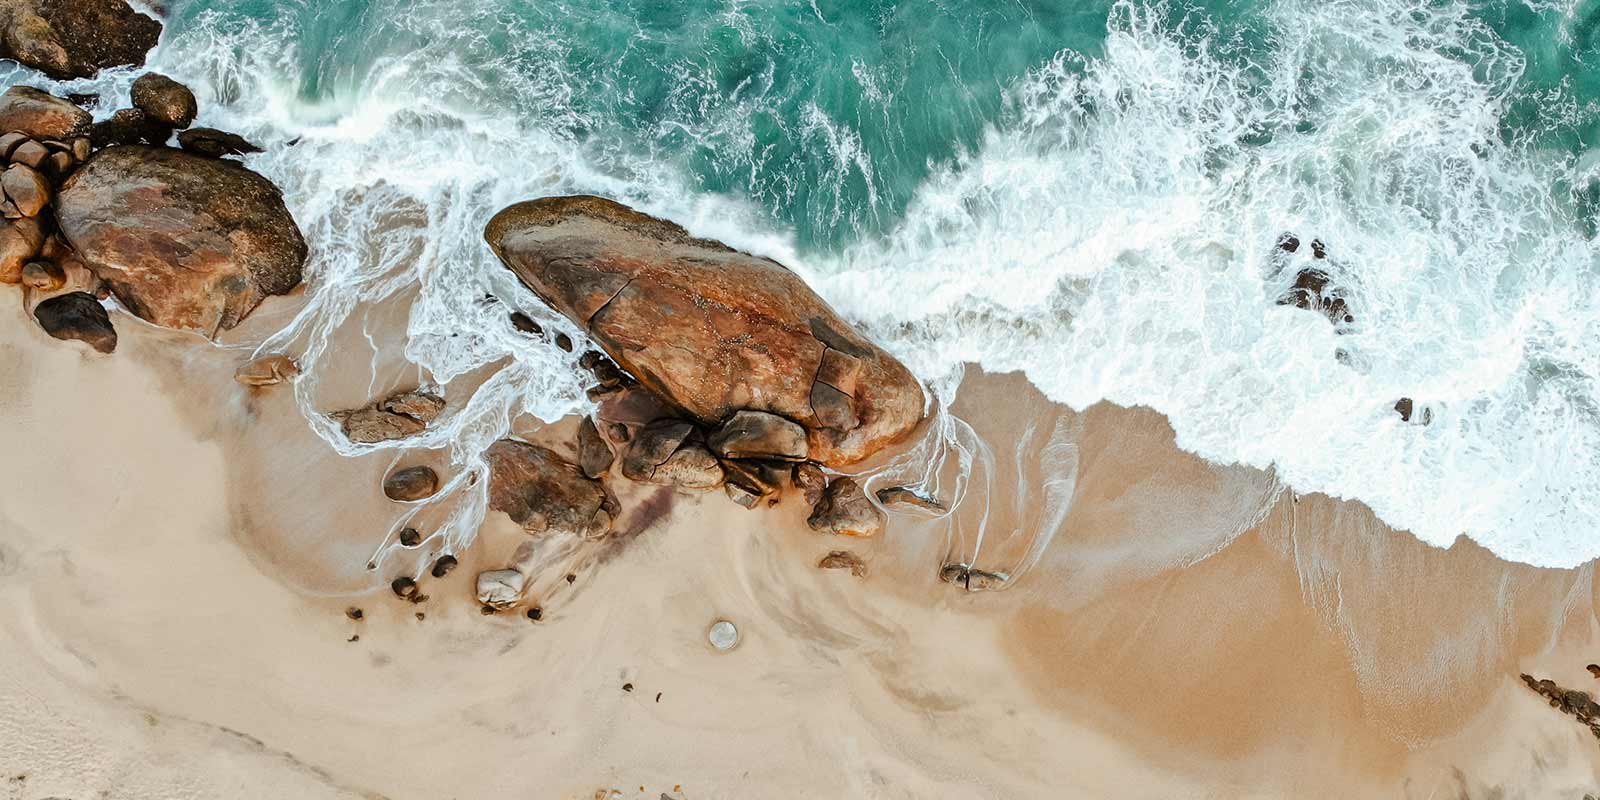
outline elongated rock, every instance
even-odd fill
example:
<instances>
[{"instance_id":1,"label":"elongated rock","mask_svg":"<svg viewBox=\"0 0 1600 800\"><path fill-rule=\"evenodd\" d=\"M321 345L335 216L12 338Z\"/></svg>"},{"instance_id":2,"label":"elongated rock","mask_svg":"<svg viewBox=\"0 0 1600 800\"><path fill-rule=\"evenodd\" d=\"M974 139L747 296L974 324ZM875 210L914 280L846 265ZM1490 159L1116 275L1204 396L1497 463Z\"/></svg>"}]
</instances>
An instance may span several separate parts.
<instances>
[{"instance_id":1,"label":"elongated rock","mask_svg":"<svg viewBox=\"0 0 1600 800\"><path fill-rule=\"evenodd\" d=\"M718 427L740 410L764 411L799 423L807 432L809 457L834 467L854 463L907 436L923 417L924 395L919 383L903 365L857 333L792 272L776 262L733 250L718 242L692 238L683 228L602 198L576 195L520 203L499 213L487 226L485 238L504 263L544 301L585 329L613 360L641 383L708 427Z\"/></svg>"},{"instance_id":2,"label":"elongated rock","mask_svg":"<svg viewBox=\"0 0 1600 800\"><path fill-rule=\"evenodd\" d=\"M235 326L267 296L287 293L300 283L308 247L274 184L237 164L202 158L172 149L133 145L108 148L97 153L63 185L55 206L62 235L129 310L154 324L212 335Z\"/></svg>"}]
</instances>

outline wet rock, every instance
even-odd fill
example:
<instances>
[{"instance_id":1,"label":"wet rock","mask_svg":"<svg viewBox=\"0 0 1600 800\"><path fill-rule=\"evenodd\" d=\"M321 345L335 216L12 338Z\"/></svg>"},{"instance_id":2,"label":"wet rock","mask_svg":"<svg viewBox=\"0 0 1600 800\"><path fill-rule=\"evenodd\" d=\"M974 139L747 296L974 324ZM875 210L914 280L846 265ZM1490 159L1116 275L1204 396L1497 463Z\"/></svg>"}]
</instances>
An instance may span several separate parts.
<instances>
[{"instance_id":1,"label":"wet rock","mask_svg":"<svg viewBox=\"0 0 1600 800\"><path fill-rule=\"evenodd\" d=\"M590 478L598 478L608 472L614 460L614 455L609 445L600 434L592 418L586 417L580 422L577 439L579 465L586 476Z\"/></svg>"},{"instance_id":2,"label":"wet rock","mask_svg":"<svg viewBox=\"0 0 1600 800\"><path fill-rule=\"evenodd\" d=\"M937 500L926 496L909 487L891 487L876 491L876 495L880 503L887 507L902 506L913 507L937 513L942 513L946 511L945 505Z\"/></svg>"},{"instance_id":3,"label":"wet rock","mask_svg":"<svg viewBox=\"0 0 1600 800\"><path fill-rule=\"evenodd\" d=\"M1288 291L1277 300L1277 305L1288 305L1320 313L1337 326L1353 323L1355 318L1350 312L1342 289L1332 286L1329 274L1321 269L1307 268L1297 273L1295 282ZM1314 247L1320 246L1320 242L1313 242Z\"/></svg>"},{"instance_id":4,"label":"wet rock","mask_svg":"<svg viewBox=\"0 0 1600 800\"><path fill-rule=\"evenodd\" d=\"M405 547L416 547L422 542L422 535L415 527L406 527L399 532L398 539L400 544Z\"/></svg>"},{"instance_id":5,"label":"wet rock","mask_svg":"<svg viewBox=\"0 0 1600 800\"><path fill-rule=\"evenodd\" d=\"M566 334L562 333L558 333L555 338L555 342L558 348L569 353L575 348L570 337Z\"/></svg>"},{"instance_id":6,"label":"wet rock","mask_svg":"<svg viewBox=\"0 0 1600 800\"><path fill-rule=\"evenodd\" d=\"M613 516L605 509L609 502L601 483L585 475L580 468L564 460L547 448L521 441L506 439L493 444L485 453L490 469L489 504L491 509L504 512L527 532L534 535L569 533L593 539L601 537L610 531Z\"/></svg>"},{"instance_id":7,"label":"wet rock","mask_svg":"<svg viewBox=\"0 0 1600 800\"><path fill-rule=\"evenodd\" d=\"M13 204L21 215L27 217L37 216L49 202L51 195L50 184L43 176L33 169L23 164L11 164L0 176L0 189L3 189L6 199Z\"/></svg>"},{"instance_id":8,"label":"wet rock","mask_svg":"<svg viewBox=\"0 0 1600 800\"><path fill-rule=\"evenodd\" d=\"M198 114L197 101L192 91L182 84L164 75L152 72L141 75L131 86L131 99L135 107L144 113L147 118L166 127L175 129L188 128Z\"/></svg>"},{"instance_id":9,"label":"wet rock","mask_svg":"<svg viewBox=\"0 0 1600 800\"><path fill-rule=\"evenodd\" d=\"M418 596L419 588L413 578L407 576L403 576L394 579L391 583L391 589L396 596L406 599L413 599Z\"/></svg>"},{"instance_id":10,"label":"wet rock","mask_svg":"<svg viewBox=\"0 0 1600 800\"><path fill-rule=\"evenodd\" d=\"M945 583L956 585L965 588L967 579L969 574L969 569L966 565L958 564L947 564L942 566L939 575L940 580Z\"/></svg>"},{"instance_id":11,"label":"wet rock","mask_svg":"<svg viewBox=\"0 0 1600 800\"><path fill-rule=\"evenodd\" d=\"M261 148L236 134L211 128L202 128L187 129L178 134L178 142L181 149L197 156L212 159L220 159L230 156L241 156L263 152Z\"/></svg>"},{"instance_id":12,"label":"wet rock","mask_svg":"<svg viewBox=\"0 0 1600 800\"><path fill-rule=\"evenodd\" d=\"M240 366L236 371L234 376L235 380L244 385L258 387L278 384L299 374L299 368L295 361L286 355L278 354L269 354L257 358Z\"/></svg>"},{"instance_id":13,"label":"wet rock","mask_svg":"<svg viewBox=\"0 0 1600 800\"><path fill-rule=\"evenodd\" d=\"M655 468L649 482L662 485L669 485L684 489L697 490L713 489L723 484L724 474L722 466L710 451L698 444L687 444L676 451L664 462Z\"/></svg>"},{"instance_id":14,"label":"wet rock","mask_svg":"<svg viewBox=\"0 0 1600 800\"><path fill-rule=\"evenodd\" d=\"M30 140L27 135L19 132L11 132L0 135L0 158L9 161L13 152L23 143Z\"/></svg>"},{"instance_id":15,"label":"wet rock","mask_svg":"<svg viewBox=\"0 0 1600 800\"><path fill-rule=\"evenodd\" d=\"M822 500L827 484L827 478L823 471L815 463L804 462L795 465L792 478L794 486L801 491L807 506L814 507Z\"/></svg>"},{"instance_id":16,"label":"wet rock","mask_svg":"<svg viewBox=\"0 0 1600 800\"><path fill-rule=\"evenodd\" d=\"M513 325L518 331L537 337L543 338L543 330L537 323L525 314L521 312L511 312L510 319Z\"/></svg>"},{"instance_id":17,"label":"wet rock","mask_svg":"<svg viewBox=\"0 0 1600 800\"><path fill-rule=\"evenodd\" d=\"M33 139L67 139L86 132L93 119L88 112L66 100L34 88L17 85L0 94L0 131L21 133Z\"/></svg>"},{"instance_id":18,"label":"wet rock","mask_svg":"<svg viewBox=\"0 0 1600 800\"><path fill-rule=\"evenodd\" d=\"M807 457L807 432L802 426L782 417L764 412L744 410L736 413L708 439L709 448L720 457L732 459L746 459L751 458L802 461Z\"/></svg>"},{"instance_id":19,"label":"wet rock","mask_svg":"<svg viewBox=\"0 0 1600 800\"><path fill-rule=\"evenodd\" d=\"M53 262L45 261L31 261L24 265L21 274L21 282L28 287L41 291L53 291L62 287L66 280L64 271L61 267Z\"/></svg>"},{"instance_id":20,"label":"wet rock","mask_svg":"<svg viewBox=\"0 0 1600 800\"><path fill-rule=\"evenodd\" d=\"M1296 253L1301 245L1299 239L1291 234L1284 234L1279 239L1276 246L1281 250L1288 253Z\"/></svg>"},{"instance_id":21,"label":"wet rock","mask_svg":"<svg viewBox=\"0 0 1600 800\"><path fill-rule=\"evenodd\" d=\"M34 315L41 326L48 334L57 339L83 341L99 352L108 354L114 351L117 343L117 335L103 306L90 294L83 292L71 292L44 300L34 309Z\"/></svg>"},{"instance_id":22,"label":"wet rock","mask_svg":"<svg viewBox=\"0 0 1600 800\"><path fill-rule=\"evenodd\" d=\"M526 575L515 569L501 569L482 572L478 575L476 583L476 597L482 605L494 610L504 610L516 605L520 600L526 587Z\"/></svg>"},{"instance_id":23,"label":"wet rock","mask_svg":"<svg viewBox=\"0 0 1600 800\"><path fill-rule=\"evenodd\" d=\"M284 294L299 285L308 247L273 183L239 165L198 158L172 149L133 145L100 150L61 187L55 210L63 236L130 311L154 324L212 335L235 326L267 296Z\"/></svg>"},{"instance_id":24,"label":"wet rock","mask_svg":"<svg viewBox=\"0 0 1600 800\"><path fill-rule=\"evenodd\" d=\"M648 424L635 435L622 456L621 470L624 476L631 480L642 482L652 482L656 468L670 458L695 430L691 423L672 419L663 419Z\"/></svg>"},{"instance_id":25,"label":"wet rock","mask_svg":"<svg viewBox=\"0 0 1600 800\"><path fill-rule=\"evenodd\" d=\"M726 483L725 488L730 499L747 508L753 508L762 501L776 502L783 487L784 480L792 472L792 465L786 462L728 460L722 462Z\"/></svg>"},{"instance_id":26,"label":"wet rock","mask_svg":"<svg viewBox=\"0 0 1600 800\"><path fill-rule=\"evenodd\" d=\"M808 525L813 531L859 537L871 537L881 532L885 523L885 514L868 499L855 478L841 476L834 479L827 487L821 499L808 519Z\"/></svg>"},{"instance_id":27,"label":"wet rock","mask_svg":"<svg viewBox=\"0 0 1600 800\"><path fill-rule=\"evenodd\" d=\"M836 467L857 461L908 435L922 418L924 394L906 367L854 331L794 274L776 262L742 253L715 242L692 238L683 228L604 199L584 196L538 199L503 210L487 225L486 239L505 264L540 297L577 324L629 375L704 425L715 426L742 410L767 412L797 423L807 431L809 457ZM845 371L856 375L852 390L823 382L848 398L848 404L814 386L828 351L836 351ZM822 415L812 408L814 393L825 401Z\"/></svg>"},{"instance_id":28,"label":"wet rock","mask_svg":"<svg viewBox=\"0 0 1600 800\"><path fill-rule=\"evenodd\" d=\"M855 577L864 578L867 574L867 566L854 552L839 550L835 550L830 552L819 561L817 567L824 569L848 569Z\"/></svg>"},{"instance_id":29,"label":"wet rock","mask_svg":"<svg viewBox=\"0 0 1600 800\"><path fill-rule=\"evenodd\" d=\"M0 7L5 25L4 36L0 38L4 55L59 79L94 77L101 69L142 64L148 51L157 44L162 29L159 22L135 10L124 0L6 0Z\"/></svg>"},{"instance_id":30,"label":"wet rock","mask_svg":"<svg viewBox=\"0 0 1600 800\"><path fill-rule=\"evenodd\" d=\"M415 390L395 394L380 402L377 407L381 410L410 417L426 424L433 422L446 407L446 401L437 395L421 390Z\"/></svg>"},{"instance_id":31,"label":"wet rock","mask_svg":"<svg viewBox=\"0 0 1600 800\"><path fill-rule=\"evenodd\" d=\"M1395 403L1393 408L1400 417L1403 422L1411 422L1414 415L1414 401L1410 398L1402 398ZM1417 418L1417 422L1422 425L1432 424L1432 409L1423 408Z\"/></svg>"},{"instance_id":32,"label":"wet rock","mask_svg":"<svg viewBox=\"0 0 1600 800\"><path fill-rule=\"evenodd\" d=\"M35 170L43 170L50 156L50 150L39 142L30 139L23 142L15 148L9 158L12 163L25 166Z\"/></svg>"},{"instance_id":33,"label":"wet rock","mask_svg":"<svg viewBox=\"0 0 1600 800\"><path fill-rule=\"evenodd\" d=\"M449 574L458 563L458 559L452 555L443 555L433 565L430 571L431 575L436 578L442 578Z\"/></svg>"},{"instance_id":34,"label":"wet rock","mask_svg":"<svg viewBox=\"0 0 1600 800\"><path fill-rule=\"evenodd\" d=\"M136 109L119 109L110 118L91 124L87 135L94 149L122 145L134 145L146 142L157 145L164 144L171 136L171 130L149 119L143 112Z\"/></svg>"},{"instance_id":35,"label":"wet rock","mask_svg":"<svg viewBox=\"0 0 1600 800\"><path fill-rule=\"evenodd\" d=\"M383 490L386 497L397 502L412 502L424 499L436 493L438 488L438 476L432 468L425 466L415 466L394 471L384 481Z\"/></svg>"},{"instance_id":36,"label":"wet rock","mask_svg":"<svg viewBox=\"0 0 1600 800\"><path fill-rule=\"evenodd\" d=\"M422 432L426 426L422 422L411 417L370 408L337 413L332 416L341 422L342 430L348 441L360 444L371 444L405 438Z\"/></svg>"}]
</instances>

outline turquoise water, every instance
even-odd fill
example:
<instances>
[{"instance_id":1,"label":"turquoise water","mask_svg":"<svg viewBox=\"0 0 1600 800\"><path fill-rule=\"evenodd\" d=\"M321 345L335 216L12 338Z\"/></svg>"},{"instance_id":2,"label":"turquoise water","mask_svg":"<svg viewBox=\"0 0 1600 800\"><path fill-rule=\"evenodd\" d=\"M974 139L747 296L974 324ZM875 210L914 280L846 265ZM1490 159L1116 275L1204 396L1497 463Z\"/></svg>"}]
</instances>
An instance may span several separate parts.
<instances>
[{"instance_id":1,"label":"turquoise water","mask_svg":"<svg viewBox=\"0 0 1600 800\"><path fill-rule=\"evenodd\" d=\"M1214 460L1270 467L1289 486L1365 500L1388 522L1441 546L1466 533L1508 559L1569 566L1600 555L1600 265L1594 215L1600 199L1598 3L1432 0L1253 0L1249 2L878 0L551 3L517 0L178 0L154 64L199 89L205 123L239 130L270 146L252 165L279 182L313 246L307 312L275 342L309 350L300 401L315 425L320 371L357 368L313 346L375 305L407 303L407 356L443 382L515 356L515 365L483 390L484 417L451 433L464 454L514 412L554 417L585 405L567 356L526 348L486 292L560 326L497 265L480 240L484 220L509 202L550 193L599 192L784 261L948 398L962 363L1023 372L1052 399L1080 408L1102 400L1155 407L1172 421L1180 446ZM1347 325L1274 302L1307 266L1326 271L1352 311ZM1328 261L1274 248L1283 233L1325 242ZM1403 396L1429 412L1431 425L1404 424L1392 409ZM125 92L125 76L106 79L109 92Z\"/></svg>"}]
</instances>

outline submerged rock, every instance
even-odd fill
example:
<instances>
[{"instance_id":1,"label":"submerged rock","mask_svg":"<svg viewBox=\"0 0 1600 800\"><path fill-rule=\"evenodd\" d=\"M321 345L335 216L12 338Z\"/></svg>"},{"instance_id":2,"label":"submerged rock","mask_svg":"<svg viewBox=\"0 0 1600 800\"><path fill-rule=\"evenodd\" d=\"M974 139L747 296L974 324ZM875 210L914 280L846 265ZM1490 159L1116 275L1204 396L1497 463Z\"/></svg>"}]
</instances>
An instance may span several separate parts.
<instances>
[{"instance_id":1,"label":"submerged rock","mask_svg":"<svg viewBox=\"0 0 1600 800\"><path fill-rule=\"evenodd\" d=\"M432 423L440 414L446 406L446 400L422 389L395 394L379 403L377 407L386 412L408 416L426 424Z\"/></svg>"},{"instance_id":2,"label":"submerged rock","mask_svg":"<svg viewBox=\"0 0 1600 800\"><path fill-rule=\"evenodd\" d=\"M6 26L0 41L5 56L59 79L94 77L101 69L143 64L147 53L158 43L162 27L159 22L135 10L124 0L4 0L0 5L0 21Z\"/></svg>"},{"instance_id":3,"label":"submerged rock","mask_svg":"<svg viewBox=\"0 0 1600 800\"><path fill-rule=\"evenodd\" d=\"M609 532L613 517L607 509L610 502L601 484L585 475L578 467L564 460L547 448L517 440L505 439L495 443L484 453L490 467L489 508L503 512L530 534L569 533L596 539Z\"/></svg>"},{"instance_id":4,"label":"submerged rock","mask_svg":"<svg viewBox=\"0 0 1600 800\"><path fill-rule=\"evenodd\" d=\"M67 139L86 132L92 121L92 115L69 101L31 87L15 85L0 94L0 131L20 133L33 139Z\"/></svg>"},{"instance_id":5,"label":"submerged rock","mask_svg":"<svg viewBox=\"0 0 1600 800\"><path fill-rule=\"evenodd\" d=\"M347 439L354 443L371 444L405 438L421 432L427 427L421 421L405 415L395 414L373 408L339 412L331 416L341 422L342 430Z\"/></svg>"},{"instance_id":6,"label":"submerged rock","mask_svg":"<svg viewBox=\"0 0 1600 800\"><path fill-rule=\"evenodd\" d=\"M774 261L739 252L713 241L694 239L683 228L602 198L583 196L541 199L509 207L488 223L486 239L505 264L541 298L577 324L637 381L707 426L717 426L741 410L762 411L792 420L806 429L809 457L833 466L851 464L906 436L921 421L925 398L920 385L903 365L859 335L790 271Z\"/></svg>"},{"instance_id":7,"label":"submerged rock","mask_svg":"<svg viewBox=\"0 0 1600 800\"><path fill-rule=\"evenodd\" d=\"M946 509L945 505L937 500L926 496L911 488L902 486L886 488L875 492L879 502L885 506L908 506L938 513L943 513Z\"/></svg>"},{"instance_id":8,"label":"submerged rock","mask_svg":"<svg viewBox=\"0 0 1600 800\"><path fill-rule=\"evenodd\" d=\"M414 502L431 496L438 490L438 475L432 468L425 466L417 466L397 470L389 475L384 481L383 490L386 497L397 502Z\"/></svg>"},{"instance_id":9,"label":"submerged rock","mask_svg":"<svg viewBox=\"0 0 1600 800\"><path fill-rule=\"evenodd\" d=\"M819 561L817 567L824 569L848 569L855 577L864 578L867 574L867 566L854 552L839 550L830 552Z\"/></svg>"},{"instance_id":10,"label":"submerged rock","mask_svg":"<svg viewBox=\"0 0 1600 800\"><path fill-rule=\"evenodd\" d=\"M149 119L166 127L176 129L187 128L194 120L198 113L197 101L192 91L182 84L164 75L152 72L140 76L131 86L131 101Z\"/></svg>"},{"instance_id":11,"label":"submerged rock","mask_svg":"<svg viewBox=\"0 0 1600 800\"><path fill-rule=\"evenodd\" d=\"M261 148L236 134L212 128L192 128L178 133L178 144L183 150L204 158L221 159L227 156L240 156L263 152Z\"/></svg>"},{"instance_id":12,"label":"submerged rock","mask_svg":"<svg viewBox=\"0 0 1600 800\"><path fill-rule=\"evenodd\" d=\"M259 357L240 366L236 371L234 377L241 384L258 387L278 384L299 374L299 367L291 357L280 354L272 354Z\"/></svg>"},{"instance_id":13,"label":"submerged rock","mask_svg":"<svg viewBox=\"0 0 1600 800\"><path fill-rule=\"evenodd\" d=\"M841 476L829 483L821 499L808 519L810 529L820 532L859 537L871 537L882 531L885 523L885 514L870 501L855 479Z\"/></svg>"},{"instance_id":14,"label":"submerged rock","mask_svg":"<svg viewBox=\"0 0 1600 800\"><path fill-rule=\"evenodd\" d=\"M41 326L48 334L57 339L83 341L100 353L112 353L117 345L117 336L104 307L90 294L83 292L72 292L44 300L34 309L34 315Z\"/></svg>"},{"instance_id":15,"label":"submerged rock","mask_svg":"<svg viewBox=\"0 0 1600 800\"><path fill-rule=\"evenodd\" d=\"M308 248L276 185L239 165L196 157L171 149L134 145L108 148L97 153L63 185L55 208L63 236L130 311L154 324L212 335L235 326L267 296L287 293L300 283Z\"/></svg>"}]
</instances>

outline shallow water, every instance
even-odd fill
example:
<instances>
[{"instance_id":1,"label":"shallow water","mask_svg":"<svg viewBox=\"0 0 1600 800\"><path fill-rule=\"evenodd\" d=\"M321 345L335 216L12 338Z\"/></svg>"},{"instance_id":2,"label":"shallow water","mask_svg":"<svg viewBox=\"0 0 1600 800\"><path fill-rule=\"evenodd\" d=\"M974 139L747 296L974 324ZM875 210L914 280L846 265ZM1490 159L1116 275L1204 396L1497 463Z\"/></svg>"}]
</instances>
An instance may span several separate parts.
<instances>
[{"instance_id":1,"label":"shallow water","mask_svg":"<svg viewBox=\"0 0 1600 800\"><path fill-rule=\"evenodd\" d=\"M1507 559L1563 567L1600 555L1592 524L1600 491L1600 321L1594 238L1600 162L1592 153L1600 83L1596 3L1379 0L1244 2L677 2L506 3L502 0L174 0L168 33L153 63L200 89L204 124L235 128L273 147L252 163L279 182L313 244L307 311L268 346L306 350L310 379L299 384L301 406L332 446L348 449L314 413L341 407L354 373L376 390L400 380L326 340L360 340L375 306L407 320L407 357L443 383L515 356L432 441L466 464L520 412L552 419L585 405L570 358L517 336L505 318L508 305L561 328L481 245L481 225L495 209L530 196L586 191L613 196L795 266L835 306L887 344L949 400L962 362L1022 372L1050 398L1082 409L1100 400L1152 407L1172 419L1181 446L1217 462L1267 467L1296 488L1365 500L1389 523L1440 546L1465 533ZM1320 315L1274 302L1313 261L1307 246L1288 257L1273 247L1285 232L1325 243L1329 259L1315 262L1346 297L1353 321L1336 328ZM1392 405L1411 397L1432 423L1403 425ZM128 76L110 76L98 85L124 94ZM455 526L464 538L477 522L469 509Z\"/></svg>"}]
</instances>

